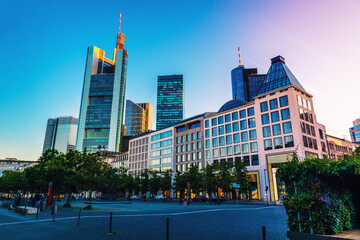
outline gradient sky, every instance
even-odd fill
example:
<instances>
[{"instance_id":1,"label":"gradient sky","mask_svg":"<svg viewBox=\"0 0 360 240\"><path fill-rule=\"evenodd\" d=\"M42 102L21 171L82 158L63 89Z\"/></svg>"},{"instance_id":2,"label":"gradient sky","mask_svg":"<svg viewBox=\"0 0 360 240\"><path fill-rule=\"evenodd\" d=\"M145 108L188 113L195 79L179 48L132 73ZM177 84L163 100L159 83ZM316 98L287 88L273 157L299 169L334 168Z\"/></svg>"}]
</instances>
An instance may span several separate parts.
<instances>
[{"instance_id":1,"label":"gradient sky","mask_svg":"<svg viewBox=\"0 0 360 240\"><path fill-rule=\"evenodd\" d=\"M249 67L258 68L259 73L266 73L270 65L270 58L280 55L284 57L287 65L306 90L314 96L314 105L318 122L325 124L328 133L340 137L349 137L348 129L355 118L360 118L359 74L360 58L360 0L336 1L249 1L190 1L186 0L178 1L74 1L8 1L0 7L0 42L3 56L0 60L1 71L0 118L0 158L13 157L20 159L37 160L42 150L47 118L68 115L78 117L80 104L87 47L94 45L106 51L106 56L111 59L116 40L119 12L122 12L122 31L125 35L125 47L129 52L126 93L126 98L136 102L150 102L156 109L156 84L158 75L173 74L183 74L185 91L185 118L207 111L216 111L227 101L231 99L230 71L238 65L237 46L241 47L242 63Z\"/></svg>"}]
</instances>

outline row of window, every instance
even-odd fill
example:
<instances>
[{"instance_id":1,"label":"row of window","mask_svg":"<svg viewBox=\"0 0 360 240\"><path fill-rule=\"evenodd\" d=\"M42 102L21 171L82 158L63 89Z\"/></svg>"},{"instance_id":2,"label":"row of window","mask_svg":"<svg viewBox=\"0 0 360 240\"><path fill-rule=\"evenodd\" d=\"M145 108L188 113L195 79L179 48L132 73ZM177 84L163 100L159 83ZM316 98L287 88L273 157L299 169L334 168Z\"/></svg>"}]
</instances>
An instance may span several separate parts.
<instances>
[{"instance_id":1,"label":"row of window","mask_svg":"<svg viewBox=\"0 0 360 240\"><path fill-rule=\"evenodd\" d=\"M167 158L163 158L150 160L150 166L165 164L171 163L172 162L172 158L170 157L165 157Z\"/></svg>"},{"instance_id":2,"label":"row of window","mask_svg":"<svg viewBox=\"0 0 360 240\"><path fill-rule=\"evenodd\" d=\"M130 155L141 153L147 152L148 150L148 145L144 145L146 146L135 147L137 148L130 149Z\"/></svg>"},{"instance_id":3,"label":"row of window","mask_svg":"<svg viewBox=\"0 0 360 240\"><path fill-rule=\"evenodd\" d=\"M201 160L202 158L202 152L192 152L194 153L190 153L181 155L177 155L176 157L176 161L177 163L181 162L190 161Z\"/></svg>"},{"instance_id":4,"label":"row of window","mask_svg":"<svg viewBox=\"0 0 360 240\"><path fill-rule=\"evenodd\" d=\"M249 152L254 153L258 152L258 147L257 142L251 142L249 145L249 143L238 145L231 146L218 148L212 150L212 156L213 158L229 156L243 154L248 154ZM211 158L210 154L210 150L206 150L205 155L206 159L210 159Z\"/></svg>"},{"instance_id":5,"label":"row of window","mask_svg":"<svg viewBox=\"0 0 360 240\"><path fill-rule=\"evenodd\" d=\"M139 139L135 141L131 141L130 144L130 148L141 145L143 145L148 143L148 139L147 137L145 138Z\"/></svg>"},{"instance_id":6,"label":"row of window","mask_svg":"<svg viewBox=\"0 0 360 240\"><path fill-rule=\"evenodd\" d=\"M271 117L271 121L272 123L281 121L280 120L280 116L279 111L275 111L270 113L266 113L261 115L262 125L265 125L270 123L270 115ZM281 120L285 120L290 119L290 113L289 108L285 108L287 109L283 109L280 111L281 115Z\"/></svg>"},{"instance_id":7,"label":"row of window","mask_svg":"<svg viewBox=\"0 0 360 240\"><path fill-rule=\"evenodd\" d=\"M282 133L285 134L292 133L292 126L290 121L288 122L286 122L282 123L282 132L281 129L281 125L279 124L275 124L270 126L266 126L262 128L263 130L263 136L264 138L269 137L273 135L274 136L281 135ZM272 130L272 135L271 132L271 128Z\"/></svg>"},{"instance_id":8,"label":"row of window","mask_svg":"<svg viewBox=\"0 0 360 240\"><path fill-rule=\"evenodd\" d=\"M146 152L147 153L143 153L138 155L130 156L129 158L129 162L134 162L142 160L147 160L148 157L148 153Z\"/></svg>"},{"instance_id":9,"label":"row of window","mask_svg":"<svg viewBox=\"0 0 360 240\"><path fill-rule=\"evenodd\" d=\"M245 166L254 166L259 165L259 156L257 155L252 155L250 156L242 156L241 160L247 165ZM233 160L233 158L227 158L228 162L232 162ZM226 159L220 159L220 162L222 162L226 161ZM214 163L219 162L219 160L214 160ZM250 162L250 157L251 159L251 165Z\"/></svg>"},{"instance_id":10,"label":"row of window","mask_svg":"<svg viewBox=\"0 0 360 240\"><path fill-rule=\"evenodd\" d=\"M197 133L187 134L186 137L186 142L197 140L195 139L201 139L201 133L199 130ZM185 141L185 135L177 137L177 144L182 143L184 143ZM190 137L191 135L191 140L190 141Z\"/></svg>"},{"instance_id":11,"label":"row of window","mask_svg":"<svg viewBox=\"0 0 360 240\"><path fill-rule=\"evenodd\" d=\"M303 133L314 136L315 138L316 134L315 131L315 127L306 123L302 122L300 123L302 132Z\"/></svg>"},{"instance_id":12,"label":"row of window","mask_svg":"<svg viewBox=\"0 0 360 240\"><path fill-rule=\"evenodd\" d=\"M239 133L234 133L236 134L230 135L222 136L218 138L212 138L212 147L222 146L226 144L227 145L234 143L240 143L240 138L241 140L241 142L245 142L250 141L258 139L257 138L256 130L255 129L247 132L247 131ZM208 140L205 140L205 148L210 148L210 139L206 139Z\"/></svg>"},{"instance_id":13,"label":"row of window","mask_svg":"<svg viewBox=\"0 0 360 240\"><path fill-rule=\"evenodd\" d=\"M201 142L192 142L194 143L181 145L177 146L176 151L177 153L189 151L199 149L197 150L201 149ZM186 150L185 148L186 145Z\"/></svg>"},{"instance_id":14,"label":"row of window","mask_svg":"<svg viewBox=\"0 0 360 240\"><path fill-rule=\"evenodd\" d=\"M237 120L240 118L241 119L248 117L254 116L255 114L254 107L252 107L250 108L241 110L238 112L234 112L230 114L230 113L223 116L221 116L214 118L211 119L211 126L215 126L221 124L223 124L225 119L225 123ZM205 120L205 128L208 128L209 126L209 120Z\"/></svg>"},{"instance_id":15,"label":"row of window","mask_svg":"<svg viewBox=\"0 0 360 240\"><path fill-rule=\"evenodd\" d=\"M159 142L153 143L151 145L151 149L158 148L166 146L172 145L172 139L167 139L169 140L164 140Z\"/></svg>"},{"instance_id":16,"label":"row of window","mask_svg":"<svg viewBox=\"0 0 360 240\"><path fill-rule=\"evenodd\" d=\"M151 136L151 141L155 141L161 139L172 136L172 130L169 130L169 131L161 133Z\"/></svg>"},{"instance_id":17,"label":"row of window","mask_svg":"<svg viewBox=\"0 0 360 240\"><path fill-rule=\"evenodd\" d=\"M228 124L222 125L218 127L214 127L211 129L211 136L213 137L218 135L222 135L226 133L236 132L240 130L244 130L256 127L255 118L248 118L250 119L240 121L240 125L239 126L239 122L235 122ZM205 133L205 138L209 138L210 136L209 132L210 130L206 128Z\"/></svg>"},{"instance_id":18,"label":"row of window","mask_svg":"<svg viewBox=\"0 0 360 240\"><path fill-rule=\"evenodd\" d=\"M317 142L316 139L311 138L306 136L303 136L303 141L304 147L312 148L313 149L318 150Z\"/></svg>"},{"instance_id":19,"label":"row of window","mask_svg":"<svg viewBox=\"0 0 360 240\"><path fill-rule=\"evenodd\" d=\"M190 163L186 164L180 164L176 166L176 170L179 172L186 171L189 169L190 169L191 165ZM198 163L193 163L191 164L196 164L200 170L201 168L202 170L202 163L200 162L196 162Z\"/></svg>"},{"instance_id":20,"label":"row of window","mask_svg":"<svg viewBox=\"0 0 360 240\"><path fill-rule=\"evenodd\" d=\"M287 136L284 136L284 141L283 143L283 139L280 137L272 139L265 139L264 142L264 150L280 149L284 147L286 148L289 147L294 147L294 145L293 136L291 135Z\"/></svg>"},{"instance_id":21,"label":"row of window","mask_svg":"<svg viewBox=\"0 0 360 240\"><path fill-rule=\"evenodd\" d=\"M312 113L306 111L300 108L299 109L300 120L301 119L311 123L314 123L314 121Z\"/></svg>"},{"instance_id":22,"label":"row of window","mask_svg":"<svg viewBox=\"0 0 360 240\"><path fill-rule=\"evenodd\" d=\"M279 102L280 104L280 108L283 107L288 106L288 96L286 95L281 97L280 96L279 101L277 98L267 101L261 102L260 105L261 112L265 112L269 110L269 106L271 111L272 110L279 108Z\"/></svg>"},{"instance_id":23,"label":"row of window","mask_svg":"<svg viewBox=\"0 0 360 240\"><path fill-rule=\"evenodd\" d=\"M307 100L298 95L297 94L298 105L303 107L304 108L309 110L312 111L312 109L310 101Z\"/></svg>"},{"instance_id":24,"label":"row of window","mask_svg":"<svg viewBox=\"0 0 360 240\"><path fill-rule=\"evenodd\" d=\"M164 167L157 167L153 168L153 166L150 170L150 171L157 172L165 172L173 169L172 168L171 166L166 166Z\"/></svg>"},{"instance_id":25,"label":"row of window","mask_svg":"<svg viewBox=\"0 0 360 240\"><path fill-rule=\"evenodd\" d=\"M167 154L171 154L172 152L172 148L168 148L164 149L153 151L150 153L150 157L162 156Z\"/></svg>"}]
</instances>

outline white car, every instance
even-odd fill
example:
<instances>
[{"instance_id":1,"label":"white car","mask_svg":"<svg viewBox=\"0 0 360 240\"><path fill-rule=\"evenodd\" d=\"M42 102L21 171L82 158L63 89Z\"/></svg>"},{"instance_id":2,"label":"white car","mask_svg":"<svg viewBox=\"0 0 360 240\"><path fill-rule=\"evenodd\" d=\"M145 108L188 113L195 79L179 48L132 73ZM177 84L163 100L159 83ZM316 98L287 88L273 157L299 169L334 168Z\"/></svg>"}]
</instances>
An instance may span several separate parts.
<instances>
[{"instance_id":1,"label":"white car","mask_svg":"<svg viewBox=\"0 0 360 240\"><path fill-rule=\"evenodd\" d=\"M158 200L165 200L166 198L166 196L162 194L155 196L155 199Z\"/></svg>"},{"instance_id":2,"label":"white car","mask_svg":"<svg viewBox=\"0 0 360 240\"><path fill-rule=\"evenodd\" d=\"M138 195L134 195L129 198L132 200L140 200L141 199Z\"/></svg>"}]
</instances>

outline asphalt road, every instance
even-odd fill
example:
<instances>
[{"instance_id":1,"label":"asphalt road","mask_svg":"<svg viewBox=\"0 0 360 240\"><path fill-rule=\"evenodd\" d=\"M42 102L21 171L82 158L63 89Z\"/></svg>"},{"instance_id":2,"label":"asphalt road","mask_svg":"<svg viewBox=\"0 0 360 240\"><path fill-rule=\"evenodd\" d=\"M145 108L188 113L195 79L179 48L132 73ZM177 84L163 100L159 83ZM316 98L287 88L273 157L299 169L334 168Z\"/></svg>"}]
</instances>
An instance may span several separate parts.
<instances>
[{"instance_id":1,"label":"asphalt road","mask_svg":"<svg viewBox=\"0 0 360 240\"><path fill-rule=\"evenodd\" d=\"M166 239L166 218L169 217L169 239L262 239L262 226L266 227L267 239L286 239L286 216L284 208L280 206L252 205L235 205L227 204L207 206L201 203L184 206L180 206L175 202L151 202L136 201L130 204L95 204L96 211L81 211L80 227L76 227L80 208L84 206L82 202L73 203L73 209L58 208L54 224L49 209L40 213L37 220L35 215L21 216L17 213L11 212L0 207L0 239L62 239ZM110 236L105 233L109 233L110 211L113 211L112 230L115 234Z\"/></svg>"}]
</instances>

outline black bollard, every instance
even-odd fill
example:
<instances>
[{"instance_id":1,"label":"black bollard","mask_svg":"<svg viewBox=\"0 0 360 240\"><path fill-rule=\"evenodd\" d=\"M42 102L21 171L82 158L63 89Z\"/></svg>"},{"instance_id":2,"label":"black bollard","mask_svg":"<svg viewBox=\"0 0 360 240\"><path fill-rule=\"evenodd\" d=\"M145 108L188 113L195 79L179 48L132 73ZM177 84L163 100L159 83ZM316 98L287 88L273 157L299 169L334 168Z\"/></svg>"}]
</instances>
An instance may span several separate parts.
<instances>
[{"instance_id":1,"label":"black bollard","mask_svg":"<svg viewBox=\"0 0 360 240\"><path fill-rule=\"evenodd\" d=\"M112 212L110 212L110 221L109 230L109 234L112 234Z\"/></svg>"},{"instance_id":2,"label":"black bollard","mask_svg":"<svg viewBox=\"0 0 360 240\"><path fill-rule=\"evenodd\" d=\"M39 209L40 208L37 208L36 219L38 219Z\"/></svg>"},{"instance_id":3,"label":"black bollard","mask_svg":"<svg viewBox=\"0 0 360 240\"><path fill-rule=\"evenodd\" d=\"M77 224L77 227L79 227L80 220L81 210L80 208L79 212Z\"/></svg>"},{"instance_id":4,"label":"black bollard","mask_svg":"<svg viewBox=\"0 0 360 240\"><path fill-rule=\"evenodd\" d=\"M169 217L167 217L166 220L166 240L169 240Z\"/></svg>"},{"instance_id":5,"label":"black bollard","mask_svg":"<svg viewBox=\"0 0 360 240\"><path fill-rule=\"evenodd\" d=\"M266 227L264 226L262 226L262 239L265 240L266 240Z\"/></svg>"},{"instance_id":6,"label":"black bollard","mask_svg":"<svg viewBox=\"0 0 360 240\"><path fill-rule=\"evenodd\" d=\"M55 221L55 206L52 206L52 210L53 220L53 224Z\"/></svg>"}]
</instances>

